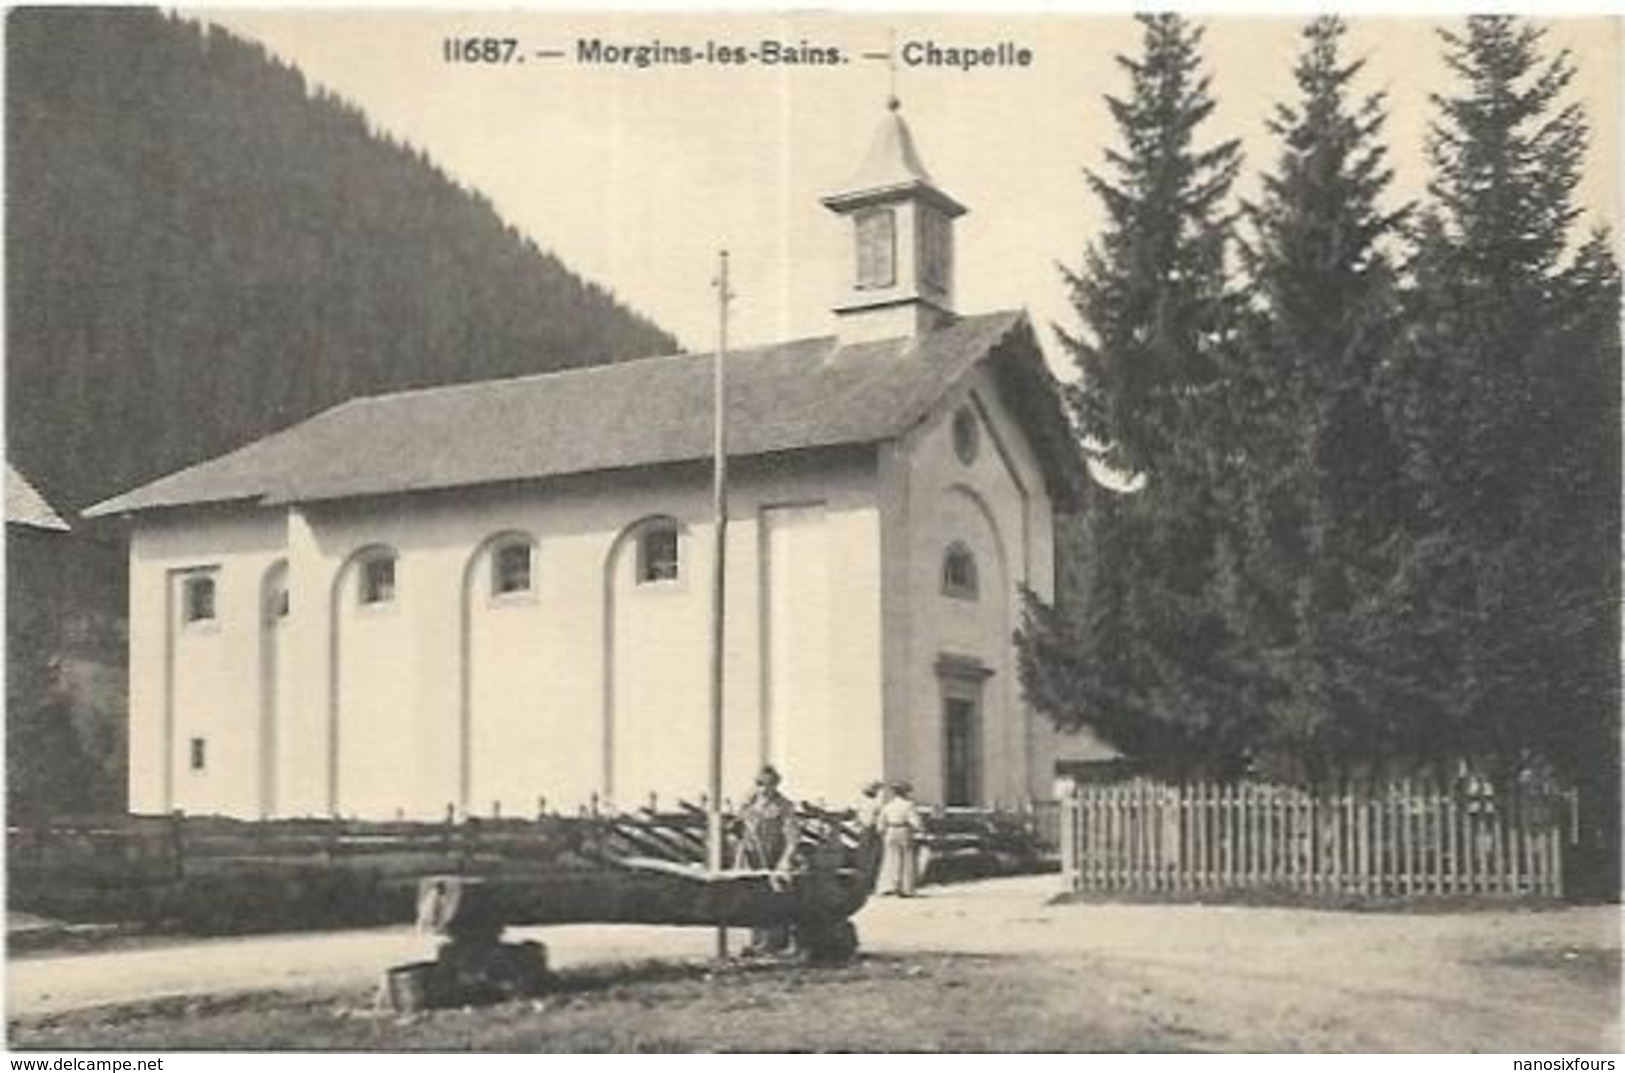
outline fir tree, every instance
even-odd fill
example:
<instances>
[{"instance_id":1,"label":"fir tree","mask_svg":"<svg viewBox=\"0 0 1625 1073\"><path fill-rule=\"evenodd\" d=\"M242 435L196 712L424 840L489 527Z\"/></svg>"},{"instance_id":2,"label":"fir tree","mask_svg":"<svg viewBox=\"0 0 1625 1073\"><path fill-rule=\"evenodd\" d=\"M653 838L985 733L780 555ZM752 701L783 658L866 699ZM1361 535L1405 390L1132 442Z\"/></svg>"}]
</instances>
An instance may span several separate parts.
<instances>
[{"instance_id":1,"label":"fir tree","mask_svg":"<svg viewBox=\"0 0 1625 1073\"><path fill-rule=\"evenodd\" d=\"M1562 99L1574 70L1568 55L1541 56L1542 30L1512 17L1470 18L1463 32L1445 34L1449 64L1463 85L1458 96L1440 98L1431 141L1433 207L1418 234L1408 342L1384 391L1401 434L1416 501L1391 583L1387 665L1416 682L1413 750L1444 763L1465 762L1503 785L1543 772L1580 783L1583 798L1617 833L1619 532L1619 278L1602 236L1573 254L1574 194L1588 132L1579 107Z\"/></svg>"},{"instance_id":2,"label":"fir tree","mask_svg":"<svg viewBox=\"0 0 1625 1073\"><path fill-rule=\"evenodd\" d=\"M8 814L16 821L33 821L74 806L86 779L86 759L61 692L61 631L50 609L11 594L7 600L6 707L6 802ZM11 543L27 542L29 534L10 534ZM20 561L15 549L8 549L8 562Z\"/></svg>"},{"instance_id":3,"label":"fir tree","mask_svg":"<svg viewBox=\"0 0 1625 1073\"><path fill-rule=\"evenodd\" d=\"M1107 154L1108 171L1086 176L1107 213L1107 226L1076 271L1063 270L1082 331L1057 331L1081 376L1068 401L1099 478L1080 518L1062 520L1062 560L1068 564L1057 607L1030 600L1018 640L1026 695L1061 728L1091 727L1130 757L1171 771L1226 770L1239 760L1246 735L1238 724L1237 681L1225 654L1232 640L1215 591L1221 557L1209 414L1234 309L1225 282L1226 227L1223 206L1240 164L1237 142L1199 146L1196 133L1215 105L1200 64L1201 29L1176 15L1140 16L1144 44L1138 58L1117 57L1131 84L1127 96L1106 101L1122 144Z\"/></svg>"},{"instance_id":4,"label":"fir tree","mask_svg":"<svg viewBox=\"0 0 1625 1073\"><path fill-rule=\"evenodd\" d=\"M1254 299L1235 366L1225 378L1228 513L1238 524L1234 612L1246 641L1264 719L1257 751L1271 773L1313 781L1379 768L1395 747L1388 723L1396 698L1372 668L1370 629L1381 620L1381 550L1397 522L1399 463L1375 394L1376 377L1398 332L1394 272L1384 249L1395 241L1405 210L1387 211L1381 202L1392 175L1380 137L1386 116L1381 95L1351 100L1351 85L1364 65L1340 55L1346 25L1333 16L1309 22L1294 74L1300 101L1279 107L1268 127L1282 145L1278 165L1263 181L1263 196L1246 210L1255 238L1242 257Z\"/></svg>"}]
</instances>

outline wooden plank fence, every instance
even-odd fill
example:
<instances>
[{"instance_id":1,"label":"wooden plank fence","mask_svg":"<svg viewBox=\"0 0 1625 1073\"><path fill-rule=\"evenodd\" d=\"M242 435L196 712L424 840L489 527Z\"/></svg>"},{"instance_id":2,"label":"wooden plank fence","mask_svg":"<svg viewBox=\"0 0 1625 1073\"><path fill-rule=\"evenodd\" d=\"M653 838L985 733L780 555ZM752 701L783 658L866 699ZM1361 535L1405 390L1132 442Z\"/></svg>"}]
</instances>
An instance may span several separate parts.
<instances>
[{"instance_id":1,"label":"wooden plank fence","mask_svg":"<svg viewBox=\"0 0 1625 1073\"><path fill-rule=\"evenodd\" d=\"M82 883L105 885L164 885L199 877L297 869L350 870L396 879L436 874L508 874L598 867L626 857L654 857L687 864L705 861L705 808L679 801L674 809L546 815L530 818L448 818L443 822L317 818L252 821L210 816L144 815L54 820L44 824L10 826L7 831L7 863L13 888ZM832 840L850 850L861 837L851 816L802 805L802 842L809 852Z\"/></svg>"},{"instance_id":2,"label":"wooden plank fence","mask_svg":"<svg viewBox=\"0 0 1625 1073\"><path fill-rule=\"evenodd\" d=\"M1462 795L1399 784L1376 791L1315 795L1299 789L1254 783L1177 785L1137 780L1123 783L1078 785L1060 803L1060 835L1063 883L1072 891L1166 892L1285 891L1314 895L1413 897L1452 895L1563 897L1563 850L1572 830L1575 802L1572 792Z\"/></svg>"},{"instance_id":3,"label":"wooden plank fence","mask_svg":"<svg viewBox=\"0 0 1625 1073\"><path fill-rule=\"evenodd\" d=\"M410 921L420 878L449 874L559 883L600 873L633 856L696 864L705 860L705 809L679 802L677 808L511 818L448 817L444 823L321 818L250 821L211 816L126 816L67 818L8 827L7 907L76 922L136 923L161 930L210 935ZM849 815L802 806L802 844L811 860L850 856L863 838Z\"/></svg>"},{"instance_id":4,"label":"wooden plank fence","mask_svg":"<svg viewBox=\"0 0 1625 1073\"><path fill-rule=\"evenodd\" d=\"M173 884L190 878L294 870L356 871L403 879L432 874L511 874L598 866L625 857L653 857L692 864L706 860L704 805L680 801L664 811L650 806L626 811L600 811L595 804L577 814L474 818L449 813L444 821L367 821L339 818L248 820L181 814L62 818L38 825L18 824L8 828L7 862L13 889L82 884L112 886ZM940 857L991 855L1038 858L1046 847L1036 832L1038 812L1031 807L1016 813L974 808L941 810L926 815L926 843ZM862 836L852 813L801 804L803 848L810 853L831 842L852 851ZM1053 805L1046 826L1054 830L1060 815Z\"/></svg>"}]
</instances>

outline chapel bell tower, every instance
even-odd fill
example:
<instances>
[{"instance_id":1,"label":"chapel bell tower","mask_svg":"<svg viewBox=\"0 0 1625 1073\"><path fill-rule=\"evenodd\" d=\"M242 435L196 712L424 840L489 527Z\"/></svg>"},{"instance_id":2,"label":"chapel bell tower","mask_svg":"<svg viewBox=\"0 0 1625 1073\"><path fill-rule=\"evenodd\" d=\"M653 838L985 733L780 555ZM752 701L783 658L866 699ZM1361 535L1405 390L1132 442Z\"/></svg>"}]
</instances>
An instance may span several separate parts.
<instances>
[{"instance_id":1,"label":"chapel bell tower","mask_svg":"<svg viewBox=\"0 0 1625 1073\"><path fill-rule=\"evenodd\" d=\"M953 320L953 220L968 210L938 187L925 170L894 95L859 172L821 203L850 222L851 253L841 296L834 309L838 319L838 335L843 344L922 334Z\"/></svg>"}]
</instances>

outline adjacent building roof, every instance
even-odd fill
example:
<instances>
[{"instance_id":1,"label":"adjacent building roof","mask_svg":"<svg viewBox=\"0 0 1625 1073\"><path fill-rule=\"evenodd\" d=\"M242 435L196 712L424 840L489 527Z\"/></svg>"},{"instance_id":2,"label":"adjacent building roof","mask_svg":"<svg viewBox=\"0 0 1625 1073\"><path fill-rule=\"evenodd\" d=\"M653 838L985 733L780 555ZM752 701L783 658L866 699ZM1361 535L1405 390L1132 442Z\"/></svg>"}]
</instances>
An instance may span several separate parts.
<instances>
[{"instance_id":1,"label":"adjacent building roof","mask_svg":"<svg viewBox=\"0 0 1625 1073\"><path fill-rule=\"evenodd\" d=\"M7 524L15 524L43 530L67 531L70 527L52 508L44 498L21 473L8 463L6 467L5 496L5 516Z\"/></svg>"},{"instance_id":2,"label":"adjacent building roof","mask_svg":"<svg viewBox=\"0 0 1625 1073\"><path fill-rule=\"evenodd\" d=\"M707 459L712 449L712 355L698 354L645 359L547 374L410 391L352 400L225 455L178 472L91 507L88 516L243 500L272 505L460 487ZM1051 483L1064 485L1066 466L1043 444L1067 442L1055 389L1024 313L1013 311L965 318L925 336L843 346L830 336L729 352L727 371L729 455L740 456L886 441L922 421L945 392L984 359L993 359L1001 382L1018 395L1017 412L1044 457L1054 459Z\"/></svg>"}]
</instances>

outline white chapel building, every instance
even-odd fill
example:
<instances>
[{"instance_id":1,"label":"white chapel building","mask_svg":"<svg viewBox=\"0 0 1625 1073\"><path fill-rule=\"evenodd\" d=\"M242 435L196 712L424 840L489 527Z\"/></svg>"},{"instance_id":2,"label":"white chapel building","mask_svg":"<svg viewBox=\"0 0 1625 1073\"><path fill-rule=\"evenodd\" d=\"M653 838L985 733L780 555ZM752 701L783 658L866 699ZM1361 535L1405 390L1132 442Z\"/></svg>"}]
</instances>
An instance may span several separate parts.
<instances>
[{"instance_id":1,"label":"white chapel building","mask_svg":"<svg viewBox=\"0 0 1625 1073\"><path fill-rule=\"evenodd\" d=\"M111 499L87 513L130 519L130 808L246 817L512 815L597 801L621 807L700 798L708 780L713 355L682 355L355 399L246 446ZM851 232L850 280L825 336L736 351L727 356L730 469L725 664L725 786L739 795L763 761L778 765L793 796L846 804L870 778L910 779L923 803L988 804L1048 796L1060 737L1023 701L1013 644L1023 586L1051 598L1055 571L1053 508L1071 496L1070 436L1054 383L1023 311L960 315L953 302L954 220L967 210L929 177L894 101L857 176L822 202Z\"/></svg>"}]
</instances>

